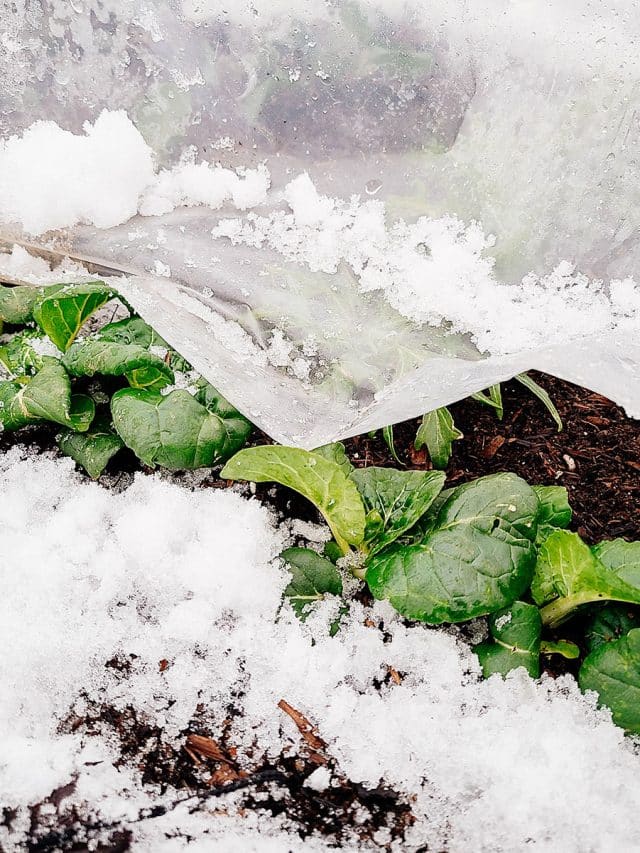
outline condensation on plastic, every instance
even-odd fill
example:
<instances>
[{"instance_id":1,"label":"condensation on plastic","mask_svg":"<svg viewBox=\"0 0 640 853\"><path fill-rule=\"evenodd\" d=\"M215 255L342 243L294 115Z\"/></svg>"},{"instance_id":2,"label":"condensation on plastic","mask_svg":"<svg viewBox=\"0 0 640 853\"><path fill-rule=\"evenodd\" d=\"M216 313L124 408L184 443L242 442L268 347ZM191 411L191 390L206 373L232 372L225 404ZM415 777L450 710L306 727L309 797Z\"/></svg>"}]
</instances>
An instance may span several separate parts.
<instances>
[{"instance_id":1,"label":"condensation on plastic","mask_svg":"<svg viewBox=\"0 0 640 853\"><path fill-rule=\"evenodd\" d=\"M138 2L119 0L20 0L2 12L0 131L6 137L45 117L76 133L103 108L126 110L165 167L175 164L188 146L195 146L200 157L234 167L267 163L275 192L306 169L322 193L342 197L373 192L386 202L389 217L454 214L497 235L496 266L502 281L515 284L527 271L548 272L559 260L570 259L586 275L608 279L634 274L640 259L640 44L637 6L633 0L563 0L443 0L403 3L392 0L317 0ZM352 272L343 266L335 275L313 273L274 252L210 240L213 225L236 211L183 208L153 220L167 238L162 247L148 248L146 239L131 237L138 225L145 231L151 221L142 217L108 231L82 227L54 236L53 246L125 272L122 291L145 318L236 405L279 442L311 447L421 414L528 369L539 369L606 394L640 417L640 338L634 334L566 341L544 349L500 357L480 353L465 336L407 322L378 295L359 293ZM264 357L272 330L281 328L296 351L311 334L319 343L309 382L296 377L289 367L275 367ZM151 274L157 259L170 266L170 279ZM223 136L231 144L211 148Z\"/></svg>"}]
</instances>

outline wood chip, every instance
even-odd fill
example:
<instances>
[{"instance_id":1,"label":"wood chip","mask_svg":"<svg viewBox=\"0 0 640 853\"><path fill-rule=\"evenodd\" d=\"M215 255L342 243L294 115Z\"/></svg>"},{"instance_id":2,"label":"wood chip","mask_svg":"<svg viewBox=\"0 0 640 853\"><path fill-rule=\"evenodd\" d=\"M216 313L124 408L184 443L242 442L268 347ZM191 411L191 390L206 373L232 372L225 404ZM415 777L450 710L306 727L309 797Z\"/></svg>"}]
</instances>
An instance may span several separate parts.
<instances>
[{"instance_id":1,"label":"wood chip","mask_svg":"<svg viewBox=\"0 0 640 853\"><path fill-rule=\"evenodd\" d=\"M323 751L326 747L325 742L318 736L313 727L307 718L283 699L278 702L278 707L292 719L306 743L315 751Z\"/></svg>"},{"instance_id":2,"label":"wood chip","mask_svg":"<svg viewBox=\"0 0 640 853\"><path fill-rule=\"evenodd\" d=\"M187 736L186 747L189 752L194 752L201 756L231 765L235 764L226 754L215 741L208 737L192 734Z\"/></svg>"},{"instance_id":3,"label":"wood chip","mask_svg":"<svg viewBox=\"0 0 640 853\"><path fill-rule=\"evenodd\" d=\"M505 443L505 437L497 435L481 450L482 456L486 459L492 459L495 455Z\"/></svg>"},{"instance_id":4,"label":"wood chip","mask_svg":"<svg viewBox=\"0 0 640 853\"><path fill-rule=\"evenodd\" d=\"M387 665L387 670L389 675L392 680L396 685L400 685L402 682L402 678L396 669L389 665Z\"/></svg>"}]
</instances>

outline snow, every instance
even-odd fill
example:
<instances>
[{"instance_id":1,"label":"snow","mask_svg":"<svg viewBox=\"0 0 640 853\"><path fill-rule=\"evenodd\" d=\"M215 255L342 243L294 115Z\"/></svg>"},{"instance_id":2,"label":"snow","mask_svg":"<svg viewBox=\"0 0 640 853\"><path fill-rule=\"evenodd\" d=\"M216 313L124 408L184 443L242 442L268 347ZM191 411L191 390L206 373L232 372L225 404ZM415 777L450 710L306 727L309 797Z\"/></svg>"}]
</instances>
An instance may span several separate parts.
<instances>
[{"instance_id":1,"label":"snow","mask_svg":"<svg viewBox=\"0 0 640 853\"><path fill-rule=\"evenodd\" d=\"M121 492L95 484L75 472L72 461L13 448L0 458L0 643L0 680L5 685L0 702L0 802L19 809L11 831L0 828L0 845L15 850L29 824L29 807L61 786L74 783L61 808L77 808L83 822L98 819L130 826L136 851L299 850L303 844L289 820L242 810L242 791L218 797L206 808L193 810L189 791L142 786L135 756L127 758L111 728L69 724L103 708L129 709L149 725L161 727L163 740L179 749L199 706L199 729L219 739L227 720L229 741L238 749L238 763L249 772L281 755L303 750L296 724L277 707L282 698L312 721L335 764L304 779L316 791L345 777L374 788L382 781L409 801L416 820L403 840L390 841L384 826L375 838L397 851L428 849L510 851L526 848L565 852L629 850L639 847L640 753L569 677L532 681L523 671L482 681L476 659L456 631L405 625L385 603L368 609L353 601L335 638L327 630L341 603L324 600L304 624L280 600L289 578L276 555L292 541L287 528L264 506L235 490L191 489L189 480L140 474ZM139 819L141 809L160 804L169 808L163 816ZM343 849L376 849L354 837L343 842ZM379 686L391 666L402 678ZM308 850L329 849L323 841L307 839ZM117 658L129 664L120 672L107 663ZM242 713L229 720L230 701Z\"/></svg>"}]
</instances>

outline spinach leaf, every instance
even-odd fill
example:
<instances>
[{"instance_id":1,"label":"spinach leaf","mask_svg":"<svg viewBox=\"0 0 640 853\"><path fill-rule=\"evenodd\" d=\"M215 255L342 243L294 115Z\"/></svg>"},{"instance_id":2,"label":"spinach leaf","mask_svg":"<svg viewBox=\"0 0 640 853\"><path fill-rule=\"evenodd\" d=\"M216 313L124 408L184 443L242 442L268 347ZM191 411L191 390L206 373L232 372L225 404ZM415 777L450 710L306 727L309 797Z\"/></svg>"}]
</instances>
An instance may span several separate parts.
<instances>
[{"instance_id":1,"label":"spinach leaf","mask_svg":"<svg viewBox=\"0 0 640 853\"><path fill-rule=\"evenodd\" d=\"M0 423L8 430L15 430L27 425L44 421L51 421L78 431L86 431L91 423L95 414L95 406L92 399L84 395L72 395L69 377L61 364L55 359L45 358L43 366L33 378L25 378L24 383L11 381L0 382Z\"/></svg>"},{"instance_id":2,"label":"spinach leaf","mask_svg":"<svg viewBox=\"0 0 640 853\"><path fill-rule=\"evenodd\" d=\"M365 510L355 483L346 476L340 465L315 453L295 448L279 446L261 446L242 450L229 461L221 473L222 478L260 482L276 482L293 489L311 501L324 516L336 540L344 553L349 552L349 545L360 545L364 538Z\"/></svg>"},{"instance_id":3,"label":"spinach leaf","mask_svg":"<svg viewBox=\"0 0 640 853\"><path fill-rule=\"evenodd\" d=\"M534 678L540 677L540 654L542 623L538 608L533 605L517 600L508 608L491 616L489 620L489 628L492 640L479 644L473 648L478 657L485 677L497 673L505 675L512 670L522 667Z\"/></svg>"},{"instance_id":4,"label":"spinach leaf","mask_svg":"<svg viewBox=\"0 0 640 853\"><path fill-rule=\"evenodd\" d=\"M33 306L42 298L43 288L19 285L17 286L0 286L0 319L11 324L24 324L32 319Z\"/></svg>"},{"instance_id":5,"label":"spinach leaf","mask_svg":"<svg viewBox=\"0 0 640 853\"><path fill-rule=\"evenodd\" d=\"M38 331L31 329L27 329L16 334L4 345L0 349L0 360L12 376L32 375L43 367L44 362L43 358L32 345L35 340L42 340L42 334Z\"/></svg>"},{"instance_id":6,"label":"spinach leaf","mask_svg":"<svg viewBox=\"0 0 640 853\"><path fill-rule=\"evenodd\" d=\"M620 604L607 604L600 608L594 613L585 630L585 636L588 652L592 651L604 644L617 639L626 634L632 629L640 627L640 613L628 605Z\"/></svg>"},{"instance_id":7,"label":"spinach leaf","mask_svg":"<svg viewBox=\"0 0 640 853\"><path fill-rule=\"evenodd\" d=\"M533 597L538 605L544 605L542 612L543 623L552 626L560 624L568 618L576 608L584 604L606 600L613 600L640 604L640 590L626 583L602 564L577 534L558 529L548 537L540 549L531 589Z\"/></svg>"},{"instance_id":8,"label":"spinach leaf","mask_svg":"<svg viewBox=\"0 0 640 853\"><path fill-rule=\"evenodd\" d=\"M110 459L124 446L122 439L114 432L109 421L105 419L95 420L86 433L77 433L65 430L58 438L58 445L62 453L70 457L78 464L82 466L93 479L99 478Z\"/></svg>"},{"instance_id":9,"label":"spinach leaf","mask_svg":"<svg viewBox=\"0 0 640 853\"><path fill-rule=\"evenodd\" d=\"M33 305L33 316L39 326L62 352L67 350L88 318L99 308L117 294L101 282L90 283L59 286L55 292L47 291L42 298Z\"/></svg>"},{"instance_id":10,"label":"spinach leaf","mask_svg":"<svg viewBox=\"0 0 640 853\"><path fill-rule=\"evenodd\" d=\"M444 407L435 410L424 415L415 437L414 446L417 451L426 446L431 460L434 467L440 469L446 468L452 453L452 445L454 441L463 438L462 432L456 428L451 414L448 408Z\"/></svg>"},{"instance_id":11,"label":"spinach leaf","mask_svg":"<svg viewBox=\"0 0 640 853\"><path fill-rule=\"evenodd\" d=\"M348 477L354 469L346 453L345 446L341 442L337 442L314 449L314 453L337 464L343 471Z\"/></svg>"},{"instance_id":12,"label":"spinach leaf","mask_svg":"<svg viewBox=\"0 0 640 853\"><path fill-rule=\"evenodd\" d=\"M541 545L554 530L568 527L572 519L572 510L568 501L568 493L566 488L561 486L532 486L540 502L540 508L538 516L538 527L537 544Z\"/></svg>"},{"instance_id":13,"label":"spinach leaf","mask_svg":"<svg viewBox=\"0 0 640 853\"><path fill-rule=\"evenodd\" d=\"M552 641L549 640L545 641L541 641L540 648L540 653L548 656L554 654L560 655L567 659L572 660L578 659L580 655L580 650L578 646L570 641L564 640Z\"/></svg>"},{"instance_id":14,"label":"spinach leaf","mask_svg":"<svg viewBox=\"0 0 640 853\"><path fill-rule=\"evenodd\" d=\"M303 620L308 616L310 607L314 602L323 600L326 594L337 595L342 595L342 582L340 574L335 565L312 550L304 548L291 548L282 552L281 556L284 560L291 575L291 580L285 591L285 595L289 600L297 616Z\"/></svg>"},{"instance_id":15,"label":"spinach leaf","mask_svg":"<svg viewBox=\"0 0 640 853\"><path fill-rule=\"evenodd\" d=\"M593 553L606 567L612 571L622 580L640 590L640 541L629 542L622 539L616 539L601 542L592 548Z\"/></svg>"},{"instance_id":16,"label":"spinach leaf","mask_svg":"<svg viewBox=\"0 0 640 853\"><path fill-rule=\"evenodd\" d=\"M350 474L358 489L363 500L369 523L365 538L368 552L373 555L394 541L413 526L428 509L441 491L445 480L445 475L441 472L401 471L393 469L373 466L354 470ZM370 523L375 518L375 524Z\"/></svg>"},{"instance_id":17,"label":"spinach leaf","mask_svg":"<svg viewBox=\"0 0 640 853\"><path fill-rule=\"evenodd\" d=\"M246 419L239 417L223 417L208 410L186 390L174 390L166 396L151 390L125 388L115 393L111 401L111 410L114 427L125 444L148 466L159 465L174 470L208 467L229 456L243 444L251 428Z\"/></svg>"},{"instance_id":18,"label":"spinach leaf","mask_svg":"<svg viewBox=\"0 0 640 853\"><path fill-rule=\"evenodd\" d=\"M101 328L97 334L97 339L123 344L133 344L146 348L157 347L167 350L167 362L174 370L185 372L191 371L191 366L184 358L174 351L164 339L149 325L141 317L133 316L116 322L108 324Z\"/></svg>"},{"instance_id":19,"label":"spinach leaf","mask_svg":"<svg viewBox=\"0 0 640 853\"><path fill-rule=\"evenodd\" d=\"M614 722L629 732L640 734L640 627L632 630L624 637L601 645L588 655L581 666L578 678L582 691L593 690L598 694L599 704L610 708Z\"/></svg>"},{"instance_id":20,"label":"spinach leaf","mask_svg":"<svg viewBox=\"0 0 640 853\"><path fill-rule=\"evenodd\" d=\"M535 561L536 519L539 501L532 489L517 475L506 473L485 477L456 488L441 508L430 530L421 542L409 546L395 542L367 562L366 580L374 596L387 599L404 616L434 624L463 621L500 610L514 602L529 586Z\"/></svg>"},{"instance_id":21,"label":"spinach leaf","mask_svg":"<svg viewBox=\"0 0 640 853\"><path fill-rule=\"evenodd\" d=\"M133 344L121 344L99 340L87 340L73 344L63 358L63 364L72 376L91 376L98 374L126 377L132 387L139 388L152 388L157 390L174 382L174 375L172 370L160 357L153 354L143 347Z\"/></svg>"}]
</instances>

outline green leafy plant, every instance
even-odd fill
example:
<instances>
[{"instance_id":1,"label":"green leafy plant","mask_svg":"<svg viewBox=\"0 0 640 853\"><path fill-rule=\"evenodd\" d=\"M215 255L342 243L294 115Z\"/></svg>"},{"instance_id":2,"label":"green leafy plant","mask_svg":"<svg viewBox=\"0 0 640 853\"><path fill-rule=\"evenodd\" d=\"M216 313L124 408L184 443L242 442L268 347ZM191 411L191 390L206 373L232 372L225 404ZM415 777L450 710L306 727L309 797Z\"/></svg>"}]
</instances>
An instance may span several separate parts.
<instances>
[{"instance_id":1,"label":"green leafy plant","mask_svg":"<svg viewBox=\"0 0 640 853\"><path fill-rule=\"evenodd\" d=\"M504 675L516 668L524 667L531 677L537 678L540 674L540 659L542 624L538 607L524 602L516 601L510 607L499 613L492 615L489 620L489 628L492 639L473 648L479 659L485 677L498 673Z\"/></svg>"},{"instance_id":2,"label":"green leafy plant","mask_svg":"<svg viewBox=\"0 0 640 853\"><path fill-rule=\"evenodd\" d=\"M95 420L86 432L80 433L67 430L58 436L58 445L63 454L69 456L86 470L93 479L99 478L111 458L124 447L124 443L120 437L113 429L108 419L103 418Z\"/></svg>"},{"instance_id":3,"label":"green leafy plant","mask_svg":"<svg viewBox=\"0 0 640 853\"><path fill-rule=\"evenodd\" d=\"M289 548L281 554L291 575L291 580L285 590L285 596L290 602L297 616L304 620L309 614L311 604L323 600L327 595L340 596L343 590L342 578L339 571L333 563L307 548Z\"/></svg>"},{"instance_id":4,"label":"green leafy plant","mask_svg":"<svg viewBox=\"0 0 640 853\"><path fill-rule=\"evenodd\" d=\"M87 319L93 315L95 311L116 295L114 291L100 282L55 287L54 292L47 288L42 298L36 301L32 308L33 317L38 325L61 351L66 351L78 334Z\"/></svg>"},{"instance_id":5,"label":"green leafy plant","mask_svg":"<svg viewBox=\"0 0 640 853\"><path fill-rule=\"evenodd\" d=\"M578 678L582 690L592 690L598 694L599 703L610 708L615 722L629 732L640 733L640 628L635 628L619 639L603 643L588 655L582 664Z\"/></svg>"}]
</instances>

